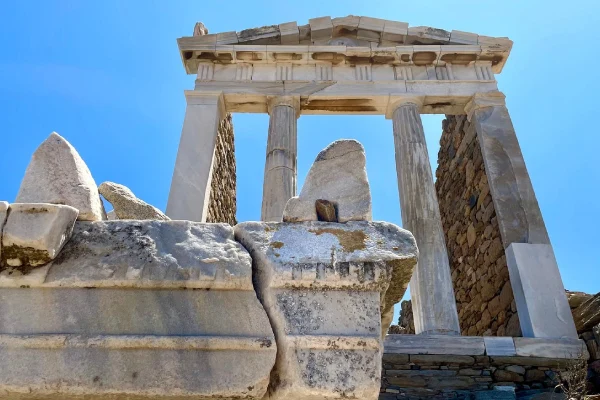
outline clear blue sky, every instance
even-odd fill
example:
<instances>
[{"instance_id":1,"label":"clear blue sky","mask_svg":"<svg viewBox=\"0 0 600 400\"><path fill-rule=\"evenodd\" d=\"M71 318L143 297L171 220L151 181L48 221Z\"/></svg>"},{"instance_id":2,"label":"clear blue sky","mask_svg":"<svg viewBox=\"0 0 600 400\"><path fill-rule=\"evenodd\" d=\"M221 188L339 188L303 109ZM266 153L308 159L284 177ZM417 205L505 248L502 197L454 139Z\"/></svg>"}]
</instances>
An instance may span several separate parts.
<instances>
[{"instance_id":1,"label":"clear blue sky","mask_svg":"<svg viewBox=\"0 0 600 400\"><path fill-rule=\"evenodd\" d=\"M294 21L304 24L316 16L365 15L452 30L462 30L490 36L509 36L515 43L510 58L498 81L507 101L567 289L595 292L600 291L600 257L597 252L600 217L600 192L598 92L600 2L596 0L568 1L509 0L500 2L445 0L425 2L333 0L271 1L174 1L143 1L123 0L94 2L74 1L4 1L0 7L0 200L13 201L33 150L54 130L68 139L84 158L98 184L109 179L129 186L136 195L164 210L166 204L185 108L183 90L193 88L194 77L184 74L175 38L191 35L196 21L202 21L214 33ZM379 116L302 116L298 122L299 158L299 188L318 151L337 138L356 138L365 145L373 198L374 219L400 223L400 219L391 122ZM264 115L235 114L234 119L238 173L238 220L259 220L268 117ZM428 116L423 118L432 162L436 164L442 116Z\"/></svg>"}]
</instances>

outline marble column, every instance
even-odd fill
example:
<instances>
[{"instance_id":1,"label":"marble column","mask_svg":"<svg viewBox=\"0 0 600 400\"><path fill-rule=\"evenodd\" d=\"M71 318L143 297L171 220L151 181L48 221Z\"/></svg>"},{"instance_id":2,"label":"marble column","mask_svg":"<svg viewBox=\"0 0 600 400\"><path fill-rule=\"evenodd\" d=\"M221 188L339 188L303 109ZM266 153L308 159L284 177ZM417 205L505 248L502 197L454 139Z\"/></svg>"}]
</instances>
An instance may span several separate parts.
<instances>
[{"instance_id":1,"label":"marble column","mask_svg":"<svg viewBox=\"0 0 600 400\"><path fill-rule=\"evenodd\" d=\"M416 102L404 101L396 105L392 115L396 161L403 227L412 232L415 237L419 251L419 262L410 282L410 287L416 334L427 334L460 335L460 330L452 281L437 197L435 191L422 123L419 111L420 105Z\"/></svg>"},{"instance_id":2,"label":"marble column","mask_svg":"<svg viewBox=\"0 0 600 400\"><path fill-rule=\"evenodd\" d=\"M507 264L523 335L531 337L570 337L577 338L575 327L563 286L556 260L511 119L505 104L505 96L500 92L477 93L464 109L468 118L474 124L481 150L500 233L506 253Z\"/></svg>"},{"instance_id":3,"label":"marble column","mask_svg":"<svg viewBox=\"0 0 600 400\"><path fill-rule=\"evenodd\" d=\"M187 106L167 205L166 214L172 219L202 222L206 221L211 185L214 156L219 124L225 115L222 92L210 93L191 91L185 91Z\"/></svg>"},{"instance_id":4,"label":"marble column","mask_svg":"<svg viewBox=\"0 0 600 400\"><path fill-rule=\"evenodd\" d=\"M296 194L297 170L297 119L299 115L299 99L291 97L277 97L269 100L269 112L270 116L263 187L263 193L261 221L277 221L281 222L284 208L288 200Z\"/></svg>"}]
</instances>

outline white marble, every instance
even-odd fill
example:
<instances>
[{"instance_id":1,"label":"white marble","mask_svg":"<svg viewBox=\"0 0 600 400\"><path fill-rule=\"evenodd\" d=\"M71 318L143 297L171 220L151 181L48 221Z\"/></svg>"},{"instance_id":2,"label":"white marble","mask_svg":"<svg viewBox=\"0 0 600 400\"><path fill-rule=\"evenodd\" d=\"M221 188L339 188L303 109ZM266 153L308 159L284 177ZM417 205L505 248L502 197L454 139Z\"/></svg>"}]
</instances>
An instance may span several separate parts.
<instances>
[{"instance_id":1,"label":"white marble","mask_svg":"<svg viewBox=\"0 0 600 400\"><path fill-rule=\"evenodd\" d=\"M166 215L175 220L180 219L201 222L206 222L211 183L215 148L219 125L224 115L224 108L222 96L220 92L204 93L193 91L186 91L187 106L167 205Z\"/></svg>"},{"instance_id":2,"label":"white marble","mask_svg":"<svg viewBox=\"0 0 600 400\"><path fill-rule=\"evenodd\" d=\"M76 150L67 140L54 131L35 151L27 168L16 198L15 203L47 203L72 206L79 211L79 220L94 221L106 219L105 211L94 180L89 169Z\"/></svg>"},{"instance_id":3,"label":"white marble","mask_svg":"<svg viewBox=\"0 0 600 400\"><path fill-rule=\"evenodd\" d=\"M515 356L516 354L515 345L512 337L496 337L484 336L484 341L486 349L486 356Z\"/></svg>"},{"instance_id":4,"label":"white marble","mask_svg":"<svg viewBox=\"0 0 600 400\"><path fill-rule=\"evenodd\" d=\"M26 274L33 269L46 264L56 257L70 237L76 220L78 216L78 210L71 206L42 203L12 203L9 207L5 225L2 230L2 252L0 262L3 268L13 269Z\"/></svg>"},{"instance_id":5,"label":"white marble","mask_svg":"<svg viewBox=\"0 0 600 400\"><path fill-rule=\"evenodd\" d=\"M528 357L539 357L557 359L576 359L581 357L585 359L589 359L589 354L584 341L576 338L564 338L560 339L538 338L515 337L514 340L517 356Z\"/></svg>"},{"instance_id":6,"label":"white marble","mask_svg":"<svg viewBox=\"0 0 600 400\"><path fill-rule=\"evenodd\" d=\"M283 215L283 222L317 221L317 214L314 203L318 200L326 200L332 203L336 209L337 218L336 222L361 221L372 221L372 209L370 189L366 171L366 158L363 146L356 140L343 139L333 142L318 154L308 173L299 196L290 198L285 207Z\"/></svg>"},{"instance_id":7,"label":"white marble","mask_svg":"<svg viewBox=\"0 0 600 400\"><path fill-rule=\"evenodd\" d=\"M286 203L291 198L296 195L297 169L297 121L299 105L296 98L276 98L271 101L269 112L270 117L263 185L263 191L261 221L281 221Z\"/></svg>"},{"instance_id":8,"label":"white marble","mask_svg":"<svg viewBox=\"0 0 600 400\"><path fill-rule=\"evenodd\" d=\"M570 338L577 339L577 333L553 250L551 244L512 243L506 250L506 259L522 332L524 337L545 338Z\"/></svg>"},{"instance_id":9,"label":"white marble","mask_svg":"<svg viewBox=\"0 0 600 400\"><path fill-rule=\"evenodd\" d=\"M437 198L435 191L426 143L418 105L410 102L399 103L392 115L398 180L403 226L414 234L419 248L420 258L410 283L416 333L459 335L460 331L452 282Z\"/></svg>"},{"instance_id":10,"label":"white marble","mask_svg":"<svg viewBox=\"0 0 600 400\"><path fill-rule=\"evenodd\" d=\"M485 354L485 347L483 337L432 335L412 335L397 334L393 335L387 335L385 339L385 353L410 354L426 354L449 355L465 355L476 356Z\"/></svg>"},{"instance_id":11,"label":"white marble","mask_svg":"<svg viewBox=\"0 0 600 400\"><path fill-rule=\"evenodd\" d=\"M272 399L334 399L338 398L377 399L380 383L382 336L390 322L394 303L400 300L407 283L416 259L416 245L410 233L391 224L379 222L349 222L344 224L316 222L292 223L268 223L246 222L235 226L236 237L252 254L256 290L267 311L276 336L278 351L274 373L279 382L268 395Z\"/></svg>"}]
</instances>

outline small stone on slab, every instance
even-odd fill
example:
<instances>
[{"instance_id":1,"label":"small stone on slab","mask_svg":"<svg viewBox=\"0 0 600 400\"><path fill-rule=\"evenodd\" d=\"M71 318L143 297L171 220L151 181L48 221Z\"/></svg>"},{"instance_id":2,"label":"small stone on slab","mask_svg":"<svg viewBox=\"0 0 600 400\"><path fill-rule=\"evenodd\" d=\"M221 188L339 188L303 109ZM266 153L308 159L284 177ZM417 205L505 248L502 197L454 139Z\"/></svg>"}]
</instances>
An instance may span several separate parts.
<instances>
[{"instance_id":1,"label":"small stone on slab","mask_svg":"<svg viewBox=\"0 0 600 400\"><path fill-rule=\"evenodd\" d=\"M315 201L315 205L318 219L319 221L330 222L337 222L337 214L335 205L331 201L319 199Z\"/></svg>"},{"instance_id":2,"label":"small stone on slab","mask_svg":"<svg viewBox=\"0 0 600 400\"><path fill-rule=\"evenodd\" d=\"M15 203L46 203L72 206L79 211L79 220L86 221L94 221L106 219L104 208L95 182L87 166L74 147L54 131L35 151L28 166L16 199Z\"/></svg>"},{"instance_id":3,"label":"small stone on slab","mask_svg":"<svg viewBox=\"0 0 600 400\"><path fill-rule=\"evenodd\" d=\"M72 206L38 203L15 203L10 205L8 218L4 227L2 237L2 251L0 263L0 269L12 268L21 272L26 273L51 261L56 257L70 237L79 212Z\"/></svg>"}]
</instances>

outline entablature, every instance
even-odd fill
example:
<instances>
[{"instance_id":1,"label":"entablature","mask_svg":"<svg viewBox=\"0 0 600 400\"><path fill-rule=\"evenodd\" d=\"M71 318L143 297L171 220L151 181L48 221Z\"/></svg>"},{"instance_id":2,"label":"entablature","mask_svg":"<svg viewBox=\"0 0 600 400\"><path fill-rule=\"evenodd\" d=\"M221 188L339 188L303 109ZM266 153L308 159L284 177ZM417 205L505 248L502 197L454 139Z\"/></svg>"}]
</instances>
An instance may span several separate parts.
<instances>
[{"instance_id":1,"label":"entablature","mask_svg":"<svg viewBox=\"0 0 600 400\"><path fill-rule=\"evenodd\" d=\"M188 74L195 74L199 63L231 64L242 63L265 64L284 62L295 64L312 64L327 63L350 66L365 64L389 65L442 66L448 63L456 65L469 65L475 62L489 62L494 73L500 73L512 48L512 41L506 38L496 38L458 31L449 31L427 27L408 27L408 23L365 17L349 16L341 18L320 17L310 20L308 25L300 26L293 22L235 32L204 34L206 30L199 30L198 36L179 38L178 43L183 63Z\"/></svg>"}]
</instances>

